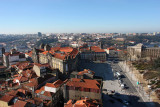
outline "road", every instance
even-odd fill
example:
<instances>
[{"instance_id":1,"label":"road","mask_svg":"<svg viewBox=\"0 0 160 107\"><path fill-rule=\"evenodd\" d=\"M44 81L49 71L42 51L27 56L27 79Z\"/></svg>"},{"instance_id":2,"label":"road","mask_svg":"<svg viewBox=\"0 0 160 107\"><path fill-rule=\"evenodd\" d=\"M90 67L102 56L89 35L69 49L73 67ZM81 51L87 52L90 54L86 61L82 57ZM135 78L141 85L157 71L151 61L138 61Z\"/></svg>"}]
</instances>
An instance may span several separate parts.
<instances>
[{"instance_id":1,"label":"road","mask_svg":"<svg viewBox=\"0 0 160 107\"><path fill-rule=\"evenodd\" d=\"M104 91L103 91L102 96L103 94L103 107L122 107L125 105L120 101L116 99L121 99L129 101L131 104L127 107L146 107L145 103L143 101L139 96L135 88L131 83L124 73L119 66L117 63L111 63L107 62L103 63L85 62L82 62L80 65L80 70L86 69L90 69L90 70L94 71L96 76L100 76L103 77L103 88L102 90L108 89L107 90L107 91L112 90L112 91L114 90L115 92L120 94L120 96L114 96L112 97L106 94L108 92ZM122 72L119 73L122 74L122 79L124 83L129 88L124 90L120 87L120 85L119 80L115 78L114 73L117 71L122 71Z\"/></svg>"}]
</instances>

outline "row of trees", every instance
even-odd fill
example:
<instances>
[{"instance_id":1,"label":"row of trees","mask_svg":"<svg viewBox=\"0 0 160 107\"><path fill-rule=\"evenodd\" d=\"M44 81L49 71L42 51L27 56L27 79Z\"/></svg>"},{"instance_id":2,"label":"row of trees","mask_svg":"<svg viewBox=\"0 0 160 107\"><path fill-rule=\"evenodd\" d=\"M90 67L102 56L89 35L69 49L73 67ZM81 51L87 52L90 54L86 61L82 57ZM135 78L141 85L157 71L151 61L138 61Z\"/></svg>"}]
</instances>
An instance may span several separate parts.
<instances>
[{"instance_id":1,"label":"row of trees","mask_svg":"<svg viewBox=\"0 0 160 107\"><path fill-rule=\"evenodd\" d=\"M136 43L140 43L147 42L149 39L149 42L159 42L160 40L160 36L127 36L126 39L128 41L136 41Z\"/></svg>"}]
</instances>

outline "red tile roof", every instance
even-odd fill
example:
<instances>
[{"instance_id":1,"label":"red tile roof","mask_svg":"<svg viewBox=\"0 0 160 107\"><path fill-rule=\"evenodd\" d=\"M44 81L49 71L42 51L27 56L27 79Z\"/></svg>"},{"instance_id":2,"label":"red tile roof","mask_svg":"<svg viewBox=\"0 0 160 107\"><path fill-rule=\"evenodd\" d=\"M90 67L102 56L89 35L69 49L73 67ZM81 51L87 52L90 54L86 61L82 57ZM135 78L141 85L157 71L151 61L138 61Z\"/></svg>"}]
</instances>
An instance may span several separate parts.
<instances>
[{"instance_id":1,"label":"red tile roof","mask_svg":"<svg viewBox=\"0 0 160 107\"><path fill-rule=\"evenodd\" d=\"M49 67L50 66L47 62L46 64L35 63L33 64L39 67Z\"/></svg>"},{"instance_id":2,"label":"red tile roof","mask_svg":"<svg viewBox=\"0 0 160 107\"><path fill-rule=\"evenodd\" d=\"M62 60L66 60L64 59L68 56L66 54L56 53L55 52L54 57Z\"/></svg>"},{"instance_id":3,"label":"red tile roof","mask_svg":"<svg viewBox=\"0 0 160 107\"><path fill-rule=\"evenodd\" d=\"M97 46L91 46L91 50L95 52L106 52L104 50Z\"/></svg>"},{"instance_id":4,"label":"red tile roof","mask_svg":"<svg viewBox=\"0 0 160 107\"><path fill-rule=\"evenodd\" d=\"M19 91L14 90L10 90L12 91L7 92L7 95L16 96L18 92Z\"/></svg>"},{"instance_id":5,"label":"red tile roof","mask_svg":"<svg viewBox=\"0 0 160 107\"><path fill-rule=\"evenodd\" d=\"M33 78L37 77L35 72L34 72L31 70L27 69L27 70L22 71L22 75L25 77L30 79Z\"/></svg>"},{"instance_id":6,"label":"red tile roof","mask_svg":"<svg viewBox=\"0 0 160 107\"><path fill-rule=\"evenodd\" d=\"M5 95L1 97L0 100L7 102L11 101L14 97L15 96Z\"/></svg>"},{"instance_id":7,"label":"red tile roof","mask_svg":"<svg viewBox=\"0 0 160 107\"><path fill-rule=\"evenodd\" d=\"M68 86L81 87L86 88L99 89L100 89L100 83L99 85L98 81L95 80L85 79L71 78L72 79L65 84Z\"/></svg>"},{"instance_id":8,"label":"red tile roof","mask_svg":"<svg viewBox=\"0 0 160 107\"><path fill-rule=\"evenodd\" d=\"M73 100L69 100L66 105L63 106L65 107L99 107L99 106L98 102L94 100L84 99L82 100L77 100L75 103Z\"/></svg>"},{"instance_id":9,"label":"red tile roof","mask_svg":"<svg viewBox=\"0 0 160 107\"><path fill-rule=\"evenodd\" d=\"M59 50L59 51L67 53L69 53L73 51L73 48L71 47L61 47Z\"/></svg>"},{"instance_id":10,"label":"red tile roof","mask_svg":"<svg viewBox=\"0 0 160 107\"><path fill-rule=\"evenodd\" d=\"M81 52L82 51L87 51L85 50L90 51L91 48L91 51L98 52L105 52L104 49L99 48L101 47L95 46L91 46L90 48L88 47L82 47L84 46L80 47Z\"/></svg>"},{"instance_id":11,"label":"red tile roof","mask_svg":"<svg viewBox=\"0 0 160 107\"><path fill-rule=\"evenodd\" d=\"M8 68L6 66L0 66L0 69Z\"/></svg>"},{"instance_id":12,"label":"red tile roof","mask_svg":"<svg viewBox=\"0 0 160 107\"><path fill-rule=\"evenodd\" d=\"M66 103L67 104L63 106L66 107L72 107L73 105L72 101L74 100L70 100Z\"/></svg>"},{"instance_id":13,"label":"red tile roof","mask_svg":"<svg viewBox=\"0 0 160 107\"><path fill-rule=\"evenodd\" d=\"M52 92L45 91L43 95L48 97L52 97L53 92L52 94Z\"/></svg>"},{"instance_id":14,"label":"red tile roof","mask_svg":"<svg viewBox=\"0 0 160 107\"><path fill-rule=\"evenodd\" d=\"M48 52L53 55L53 57L63 60L65 60L66 57L71 56L72 59L72 57L75 58L75 57L78 53L78 50L74 48L70 47L53 47L53 49L52 47L50 51L45 51L42 49L38 50L41 51L39 52L45 55L47 55ZM32 51L28 53L25 53L30 56L32 56Z\"/></svg>"},{"instance_id":15,"label":"red tile roof","mask_svg":"<svg viewBox=\"0 0 160 107\"><path fill-rule=\"evenodd\" d=\"M34 92L37 93L41 94L45 96L51 97L53 93L51 92L49 92L44 90L44 86L39 89ZM42 93L40 92L45 91Z\"/></svg>"},{"instance_id":16,"label":"red tile roof","mask_svg":"<svg viewBox=\"0 0 160 107\"><path fill-rule=\"evenodd\" d=\"M109 47L109 48L106 49L108 50L115 50L117 49L113 47Z\"/></svg>"},{"instance_id":17,"label":"red tile roof","mask_svg":"<svg viewBox=\"0 0 160 107\"><path fill-rule=\"evenodd\" d=\"M32 57L32 51L31 51L27 53L24 54L26 54L31 57Z\"/></svg>"},{"instance_id":18,"label":"red tile roof","mask_svg":"<svg viewBox=\"0 0 160 107\"><path fill-rule=\"evenodd\" d=\"M90 74L94 75L95 73L95 72L88 69L84 69L84 71L82 71L78 72L78 75L83 75L87 73Z\"/></svg>"},{"instance_id":19,"label":"red tile roof","mask_svg":"<svg viewBox=\"0 0 160 107\"><path fill-rule=\"evenodd\" d=\"M17 91L22 93L25 94L26 94L26 90L21 88L20 87Z\"/></svg>"},{"instance_id":20,"label":"red tile roof","mask_svg":"<svg viewBox=\"0 0 160 107\"><path fill-rule=\"evenodd\" d=\"M36 90L35 93L41 93L39 92L46 90L44 88L46 87L44 86L42 87L41 88Z\"/></svg>"},{"instance_id":21,"label":"red tile roof","mask_svg":"<svg viewBox=\"0 0 160 107\"><path fill-rule=\"evenodd\" d=\"M73 50L69 55L74 57L73 58L77 57L75 56L80 52L75 48Z\"/></svg>"},{"instance_id":22,"label":"red tile roof","mask_svg":"<svg viewBox=\"0 0 160 107\"><path fill-rule=\"evenodd\" d=\"M38 80L37 82L36 78L31 79L29 80L30 82L24 85L26 86L33 87L37 87L38 85Z\"/></svg>"},{"instance_id":23,"label":"red tile roof","mask_svg":"<svg viewBox=\"0 0 160 107\"><path fill-rule=\"evenodd\" d=\"M44 86L56 88L60 86L63 82L64 81L58 80L53 83L46 83L46 85Z\"/></svg>"},{"instance_id":24,"label":"red tile roof","mask_svg":"<svg viewBox=\"0 0 160 107\"><path fill-rule=\"evenodd\" d=\"M16 82L16 80L19 80L20 84L22 82L28 81L28 78L21 76L14 78L14 80L12 81Z\"/></svg>"},{"instance_id":25,"label":"red tile roof","mask_svg":"<svg viewBox=\"0 0 160 107\"><path fill-rule=\"evenodd\" d=\"M24 107L27 103L28 102L24 101L19 100L17 101L16 102L12 107Z\"/></svg>"}]
</instances>

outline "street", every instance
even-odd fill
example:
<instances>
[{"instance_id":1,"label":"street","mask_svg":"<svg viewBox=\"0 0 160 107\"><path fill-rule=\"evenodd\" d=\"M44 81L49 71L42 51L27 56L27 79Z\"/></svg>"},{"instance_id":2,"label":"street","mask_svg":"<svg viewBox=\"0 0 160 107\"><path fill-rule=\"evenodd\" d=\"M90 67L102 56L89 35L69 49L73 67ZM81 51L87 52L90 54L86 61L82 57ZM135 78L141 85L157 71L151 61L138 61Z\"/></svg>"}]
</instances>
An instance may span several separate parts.
<instances>
[{"instance_id":1,"label":"street","mask_svg":"<svg viewBox=\"0 0 160 107\"><path fill-rule=\"evenodd\" d=\"M90 69L90 70L94 71L96 76L99 76L103 78L103 90L102 94L103 102L103 107L125 107L123 106L132 107L144 107L146 106L142 99L140 98L138 93L137 92L135 88L125 74L121 69L118 64L118 63L109 62L101 63L89 62L85 62L83 61L80 65L80 70L86 69ZM115 77L115 73L118 72L121 74L121 79L119 80ZM120 80L126 85L126 89L122 89L120 82ZM114 92L118 94L119 95L109 95L108 93L112 91L116 91ZM130 104L126 104L122 101L128 101L129 103Z\"/></svg>"}]
</instances>

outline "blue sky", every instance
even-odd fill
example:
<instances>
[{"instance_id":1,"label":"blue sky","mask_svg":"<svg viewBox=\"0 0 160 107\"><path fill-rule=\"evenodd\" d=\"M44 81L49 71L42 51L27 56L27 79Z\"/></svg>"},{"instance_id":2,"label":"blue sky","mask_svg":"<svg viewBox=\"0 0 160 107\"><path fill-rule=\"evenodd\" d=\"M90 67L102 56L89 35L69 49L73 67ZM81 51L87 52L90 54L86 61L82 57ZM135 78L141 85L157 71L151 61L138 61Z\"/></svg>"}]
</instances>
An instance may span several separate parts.
<instances>
[{"instance_id":1,"label":"blue sky","mask_svg":"<svg viewBox=\"0 0 160 107\"><path fill-rule=\"evenodd\" d=\"M160 0L0 0L0 33L35 33L39 32L46 33L72 33L70 32L77 33L83 32L92 33L105 33L118 32L122 33L131 32L160 32Z\"/></svg>"}]
</instances>

